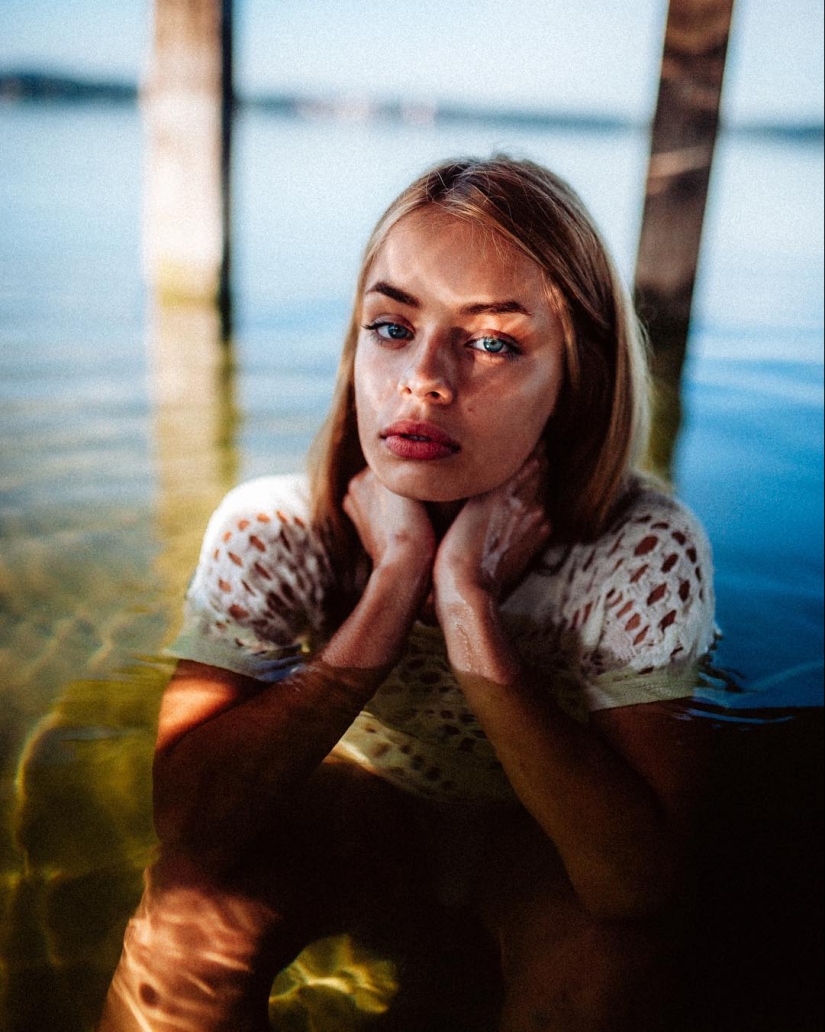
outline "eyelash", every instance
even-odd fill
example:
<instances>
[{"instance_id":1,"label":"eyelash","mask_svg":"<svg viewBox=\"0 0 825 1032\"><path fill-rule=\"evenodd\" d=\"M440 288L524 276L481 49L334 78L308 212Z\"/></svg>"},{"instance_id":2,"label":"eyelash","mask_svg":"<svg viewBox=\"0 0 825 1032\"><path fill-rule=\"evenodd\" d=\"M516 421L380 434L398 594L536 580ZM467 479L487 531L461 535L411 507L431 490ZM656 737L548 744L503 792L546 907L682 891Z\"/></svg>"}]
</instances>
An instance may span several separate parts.
<instances>
[{"instance_id":1,"label":"eyelash","mask_svg":"<svg viewBox=\"0 0 825 1032\"><path fill-rule=\"evenodd\" d=\"M472 348L476 351L494 358L499 358L512 359L520 357L522 352L515 343L508 339L494 335L489 334L485 334L480 337L473 339L469 344L478 344L485 340L499 342L505 345L508 350L496 352L487 351L482 348Z\"/></svg>"},{"instance_id":2,"label":"eyelash","mask_svg":"<svg viewBox=\"0 0 825 1032\"><path fill-rule=\"evenodd\" d=\"M372 333L374 337L383 342L393 341L392 342L411 338L398 337L400 338L387 337L383 337L378 331L383 328L392 327L397 327L411 335L411 331L402 325L391 320L383 320L379 319L369 324L363 326L364 329Z\"/></svg>"},{"instance_id":3,"label":"eyelash","mask_svg":"<svg viewBox=\"0 0 825 1032\"><path fill-rule=\"evenodd\" d=\"M411 339L412 333L408 328L391 320L380 320L364 325L363 329L369 332L382 343L395 342ZM470 349L493 358L503 358L509 360L520 357L523 353L514 342L506 338L491 334L484 334L479 337L473 338L468 344L477 344L486 340L500 342L510 350L495 352L486 351L481 348L472 348ZM384 337L379 332L381 328L396 327L411 335L406 337Z\"/></svg>"}]
</instances>

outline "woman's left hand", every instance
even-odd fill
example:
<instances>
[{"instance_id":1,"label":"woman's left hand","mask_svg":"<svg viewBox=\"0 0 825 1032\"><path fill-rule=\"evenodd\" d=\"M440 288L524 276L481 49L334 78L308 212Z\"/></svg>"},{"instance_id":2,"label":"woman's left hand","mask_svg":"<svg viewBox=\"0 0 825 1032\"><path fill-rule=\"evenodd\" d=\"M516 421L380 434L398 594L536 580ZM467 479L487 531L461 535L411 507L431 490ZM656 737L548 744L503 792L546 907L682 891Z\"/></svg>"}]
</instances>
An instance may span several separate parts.
<instances>
[{"instance_id":1,"label":"woman's left hand","mask_svg":"<svg viewBox=\"0 0 825 1032\"><path fill-rule=\"evenodd\" d=\"M546 459L537 449L512 477L498 488L469 500L454 521L438 549L433 574L437 611L458 595L480 591L498 601L517 583L530 562L552 534L543 501L546 478Z\"/></svg>"}]
</instances>

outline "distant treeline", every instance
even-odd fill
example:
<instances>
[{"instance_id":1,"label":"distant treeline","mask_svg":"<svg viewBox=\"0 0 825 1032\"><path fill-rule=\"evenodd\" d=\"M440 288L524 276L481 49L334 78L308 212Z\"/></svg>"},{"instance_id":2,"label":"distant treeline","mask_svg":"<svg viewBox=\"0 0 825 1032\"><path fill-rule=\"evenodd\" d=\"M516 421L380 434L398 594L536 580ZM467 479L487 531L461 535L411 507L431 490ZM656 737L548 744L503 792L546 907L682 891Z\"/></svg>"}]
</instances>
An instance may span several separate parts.
<instances>
[{"instance_id":1,"label":"distant treeline","mask_svg":"<svg viewBox=\"0 0 825 1032\"><path fill-rule=\"evenodd\" d=\"M452 103L388 100L349 95L325 97L269 94L236 97L237 108L256 109L275 116L307 119L324 118L358 121L387 120L416 124L459 122L538 129L564 129L607 132L646 128L630 119L610 115L523 109L490 109ZM135 82L91 80L38 72L20 71L0 74L0 103L19 103L40 102L73 104L85 103L134 104L139 98L139 86ZM825 132L822 122L749 123L722 126L728 132L799 139L822 139Z\"/></svg>"},{"instance_id":2,"label":"distant treeline","mask_svg":"<svg viewBox=\"0 0 825 1032\"><path fill-rule=\"evenodd\" d=\"M55 102L99 102L132 103L137 99L138 89L136 83L92 81L48 74L29 72L0 73L0 102L50 101Z\"/></svg>"}]
</instances>

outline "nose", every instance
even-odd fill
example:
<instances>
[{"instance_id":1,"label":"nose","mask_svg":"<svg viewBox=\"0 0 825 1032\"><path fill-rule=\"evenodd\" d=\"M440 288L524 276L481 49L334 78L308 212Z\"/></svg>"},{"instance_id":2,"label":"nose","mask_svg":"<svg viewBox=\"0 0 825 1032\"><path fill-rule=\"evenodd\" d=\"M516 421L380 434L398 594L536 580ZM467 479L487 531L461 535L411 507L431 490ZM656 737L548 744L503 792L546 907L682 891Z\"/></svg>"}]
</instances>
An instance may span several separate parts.
<instances>
[{"instance_id":1,"label":"nose","mask_svg":"<svg viewBox=\"0 0 825 1032\"><path fill-rule=\"evenodd\" d=\"M447 347L444 342L433 337L429 339L419 340L418 345L409 356L409 362L403 370L399 380L399 390L401 394L440 404L449 404L454 400L456 392Z\"/></svg>"}]
</instances>

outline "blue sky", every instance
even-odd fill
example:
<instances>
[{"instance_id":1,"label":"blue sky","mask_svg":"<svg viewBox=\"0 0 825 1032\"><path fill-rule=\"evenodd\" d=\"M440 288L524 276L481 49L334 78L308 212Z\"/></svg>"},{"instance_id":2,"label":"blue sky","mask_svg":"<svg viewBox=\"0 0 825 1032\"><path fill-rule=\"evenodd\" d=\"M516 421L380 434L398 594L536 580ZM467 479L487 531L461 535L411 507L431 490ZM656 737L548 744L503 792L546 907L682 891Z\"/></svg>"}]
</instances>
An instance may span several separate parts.
<instances>
[{"instance_id":1,"label":"blue sky","mask_svg":"<svg viewBox=\"0 0 825 1032\"><path fill-rule=\"evenodd\" d=\"M666 5L665 0L384 0L236 0L238 27L237 69L240 88L247 91L280 90L330 91L416 99L450 99L479 104L618 113L646 119L653 105ZM725 113L729 121L823 119L823 0L738 0L726 80ZM31 67L85 74L139 78L145 66L151 0L2 0L0 7L0 69Z\"/></svg>"}]
</instances>

